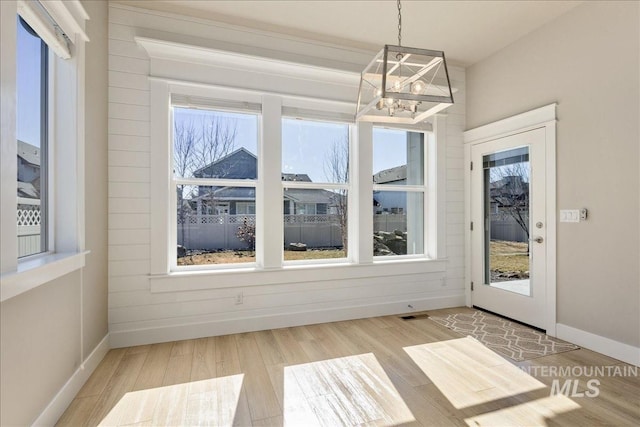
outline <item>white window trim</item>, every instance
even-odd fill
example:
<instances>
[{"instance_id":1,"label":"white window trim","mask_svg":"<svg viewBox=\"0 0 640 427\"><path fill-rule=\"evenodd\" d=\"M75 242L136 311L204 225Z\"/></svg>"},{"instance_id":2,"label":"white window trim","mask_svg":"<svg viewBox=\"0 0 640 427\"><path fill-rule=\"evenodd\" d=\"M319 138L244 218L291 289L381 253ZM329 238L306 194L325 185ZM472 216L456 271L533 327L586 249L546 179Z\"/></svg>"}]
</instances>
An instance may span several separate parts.
<instances>
[{"instance_id":1,"label":"white window trim","mask_svg":"<svg viewBox=\"0 0 640 427\"><path fill-rule=\"evenodd\" d=\"M84 101L85 44L83 39L75 43L74 56L66 60L50 54L49 117L49 202L50 222L48 252L17 260L17 239L7 238L3 236L17 236L17 226L15 218L17 172L16 167L16 144L3 144L0 162L1 179L0 204L3 209L0 216L0 229L3 239L0 257L0 302L8 299L74 271L84 266L86 253L84 248ZM0 52L1 58L0 79L3 90L0 96L2 114L1 141L16 141L16 70L17 2L3 0L0 27ZM83 7L75 0L68 5L74 10L73 15L78 17L77 25L83 28L87 13L77 14ZM55 191L62 188L66 191Z\"/></svg>"},{"instance_id":2,"label":"white window trim","mask_svg":"<svg viewBox=\"0 0 640 427\"><path fill-rule=\"evenodd\" d=\"M351 163L352 176L349 195L350 216L356 221L349 228L349 244L353 257L349 263L306 263L302 265L283 265L283 239L282 204L278 203L265 210L265 200L282 200L281 163L282 112L294 109L328 111L327 118L353 114L353 103L342 96L352 88L357 91L358 74L292 64L159 40L136 38L137 42L157 61L151 61L150 77L151 105L151 190L151 254L150 289L152 293L285 283L305 284L321 277L360 278L397 275L409 271L419 273L442 272L446 270L446 261L443 257L445 244L444 192L445 176L444 139L432 147L433 153L429 152L426 181L425 204L429 198L429 216L441 219L439 223L430 224L425 212L425 256L399 256L389 260L373 261L373 219L370 197L356 197L356 193L373 195L372 170L372 123L359 122L352 126ZM262 104L262 141L268 141L269 147L259 143L259 175L256 199L256 242L257 258L255 267L214 269L170 272L167 247L174 244L169 238L171 223L167 206L170 186L169 161L171 156L169 142L170 117L168 113L172 92L181 94ZM421 126L402 126L414 132L429 132L436 127L424 122ZM316 95L327 84L329 99ZM253 88L244 88L249 79ZM238 68L239 58L244 67ZM436 180L440 187L435 191ZM344 87L336 92L336 86Z\"/></svg>"},{"instance_id":3,"label":"white window trim","mask_svg":"<svg viewBox=\"0 0 640 427\"><path fill-rule=\"evenodd\" d=\"M412 128L405 125L390 126L380 123L374 123L374 128L394 128L403 131L423 134L423 163L424 181L422 185L398 185L372 184L372 192L381 191L419 193L423 195L423 232L422 241L423 251L419 254L396 255L391 257L381 256L373 256L373 263L391 263L397 260L424 259L422 260L438 259L439 252L434 249L438 240L444 238L444 229L441 234L430 221L435 221L438 216L437 210L439 205L436 201L438 160L436 154L436 143L433 137L433 133L426 130Z\"/></svg>"},{"instance_id":4,"label":"white window trim","mask_svg":"<svg viewBox=\"0 0 640 427\"><path fill-rule=\"evenodd\" d=\"M177 205L177 201L175 197L170 196L175 193L176 186L181 185L255 188L257 193L259 185L259 179L254 180L248 179L203 178L191 178L177 177L171 176L171 189L168 196L170 205L169 221L171 225L169 230L168 255L170 263L169 268L169 272L196 271L208 269L251 268L256 266L256 262L225 264L189 265L181 266L177 264L177 226ZM169 126L170 132L168 139L169 149L169 166L166 172L170 174L173 167L173 131L172 133L174 120L171 107ZM259 134L261 123L261 115L254 111L243 111L239 109L216 109L215 103L211 105L211 111L231 111L237 113L257 116L257 131ZM261 139L258 134L257 146L259 151L261 144ZM257 218L257 199L256 201L256 220ZM169 96L172 95L177 92L172 92Z\"/></svg>"},{"instance_id":5,"label":"white window trim","mask_svg":"<svg viewBox=\"0 0 640 427\"><path fill-rule=\"evenodd\" d=\"M342 258L332 258L312 260L284 260L284 252L282 260L282 267L297 266L309 266L329 264L329 265L342 264L352 264L356 262L357 257L352 249L351 244L352 233L348 231L355 227L355 215L348 214L347 219L347 238L349 249L346 257ZM284 188L290 188L328 190L347 190L347 202L348 212L352 212L350 204L354 197L352 196L353 190L354 173L350 164L350 171L348 183L309 182L299 181L281 181L283 196L281 199L284 200ZM348 125L349 141L348 139L349 159L353 160L352 156L353 152L355 123L342 121L329 118L316 119L312 117L310 118L305 115L285 115L284 110L281 118L281 122L285 119L300 119L304 121L341 124ZM282 241L284 238L284 228L282 234ZM284 218L284 211L281 218ZM315 208L317 213L317 207L313 207Z\"/></svg>"}]
</instances>

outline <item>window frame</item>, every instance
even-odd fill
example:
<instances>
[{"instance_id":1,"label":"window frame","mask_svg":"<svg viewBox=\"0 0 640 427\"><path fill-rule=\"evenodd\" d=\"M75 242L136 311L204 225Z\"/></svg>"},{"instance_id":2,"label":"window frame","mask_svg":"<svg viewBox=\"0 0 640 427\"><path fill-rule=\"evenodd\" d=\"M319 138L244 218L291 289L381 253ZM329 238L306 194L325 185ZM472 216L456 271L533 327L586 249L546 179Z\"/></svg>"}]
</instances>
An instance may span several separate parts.
<instances>
[{"instance_id":1,"label":"window frame","mask_svg":"<svg viewBox=\"0 0 640 427\"><path fill-rule=\"evenodd\" d=\"M301 274L309 280L321 271L337 273L345 268L357 277L363 274L394 275L401 271L444 271L443 250L438 258L437 248L445 248L443 220L438 224L428 222L433 218L439 218L444 209L444 193L435 189L436 181L444 183L444 166L437 169L436 158L439 162L444 159L443 140L440 149L436 149L435 126L433 132L429 126L401 129L425 134L425 166L424 201L431 208L424 212L425 231L424 254L392 257L385 260L373 260L373 217L371 207L373 192L372 154L373 124L338 119L352 116L348 105L324 100L289 95L268 93L263 90L244 89L158 77L149 77L151 114L151 177L151 257L150 262L151 292L169 292L179 290L218 289L236 286L252 286L272 283ZM166 201L173 189L169 165L172 154L169 139L171 98L174 94L196 96L232 102L243 102L261 104L262 108L258 154L258 182L256 188L256 263L250 267L228 264L224 267L199 266L179 271L171 270L168 247L175 242L168 236L172 223ZM316 106L322 115L316 120L343 122L350 124L350 176L348 201L349 205L349 258L301 262L283 260L283 229L282 132L282 118L293 116L288 112L297 108L305 112L313 111ZM226 278L223 282L205 279L219 275ZM320 188L329 188L334 184L312 183ZM370 195L356 198L356 194ZM276 205L270 200L280 200Z\"/></svg>"},{"instance_id":2,"label":"window frame","mask_svg":"<svg viewBox=\"0 0 640 427\"><path fill-rule=\"evenodd\" d=\"M355 123L346 121L315 118L313 113L307 110L305 114L291 114L281 113L281 120L282 124L286 120L295 120L333 124L342 124L347 126L347 130L349 159L349 172L348 182L344 183L316 182L292 181L286 181L282 180L283 202L284 200L284 191L288 188L296 189L335 190L345 190L347 193L347 212L349 211L353 187L352 188L353 177L351 176L353 156L353 151L352 149ZM354 258L349 250L345 257L341 258L329 258L313 260L285 260L283 255L282 263L283 267L290 266L297 266L325 264L335 264L354 263ZM353 225L353 216L347 213L347 230L351 229ZM349 243L352 235L348 230L347 241ZM314 208L314 213L309 215L317 215L317 204ZM284 230L283 230L282 240L284 248ZM293 214L297 215L294 205L294 210ZM281 220L284 222L284 212Z\"/></svg>"},{"instance_id":3,"label":"window frame","mask_svg":"<svg viewBox=\"0 0 640 427\"><path fill-rule=\"evenodd\" d=\"M54 226L54 216L55 210L51 204L52 198L50 194L53 190L54 174L53 162L49 153L54 151L52 146L53 140L50 136L51 130L50 124L53 119L53 98L50 93L50 89L54 83L54 55L44 40L33 28L29 27L40 40L41 63L40 76L41 93L40 114L40 178L41 182L40 199L40 251L22 256L18 255L18 264L30 261L37 257L49 255L55 251ZM30 25L18 14L19 19L17 25ZM16 58L18 53L16 47ZM27 28L23 29L28 32Z\"/></svg>"},{"instance_id":4,"label":"window frame","mask_svg":"<svg viewBox=\"0 0 640 427\"><path fill-rule=\"evenodd\" d=\"M48 132L48 161L49 169L45 178L48 182L48 243L46 252L18 258L16 209L17 203L17 144L8 144L0 162L0 231L3 236L15 236L15 238L3 239L0 255L0 301L4 301L77 270L85 266L84 215L84 104L85 42L89 40L84 32L84 21L89 18L80 3L65 3L59 11L59 16L65 19L65 32L74 46L73 55L54 49L48 42L49 52L48 59L49 73L47 126ZM18 15L22 16L45 42L55 36L54 25L48 17L34 8L34 3L20 0L1 2L0 24L1 86L0 99L3 125L0 131L2 141L16 141L16 79ZM43 35L40 30L49 33Z\"/></svg>"},{"instance_id":5,"label":"window frame","mask_svg":"<svg viewBox=\"0 0 640 427\"><path fill-rule=\"evenodd\" d=\"M378 129L388 129L410 133L421 134L423 143L422 152L422 164L423 184L407 184L389 185L373 183L372 188L374 197L377 190L381 192L408 193L413 193L422 194L422 253L414 254L400 254L393 256L373 256L374 262L389 262L395 259L432 259L429 253L428 230L429 226L428 221L429 214L428 210L430 207L428 201L430 198L430 188L435 188L435 185L430 185L430 181L434 180L433 174L430 173L430 154L434 150L429 146L433 144L430 133L423 130L409 128L405 126L390 126L380 123L374 123L372 134ZM375 155L372 148L372 160ZM408 208L405 214L408 214Z\"/></svg>"},{"instance_id":6,"label":"window frame","mask_svg":"<svg viewBox=\"0 0 640 427\"><path fill-rule=\"evenodd\" d=\"M256 199L258 195L259 176L255 179L239 179L184 177L178 177L173 173L174 167L173 155L174 139L174 111L175 105L170 104L170 129L169 143L171 154L171 158L169 163L172 188L175 191L179 185L200 186L209 186L243 188L254 188L256 192ZM173 245L169 244L169 256L170 264L169 269L174 272L252 268L256 268L257 262L218 264L186 265L177 265L177 247L178 243L177 234L177 221L178 217L177 210L177 202L176 197L170 197L170 241L174 242ZM208 108L200 108L200 109L214 112L243 114L256 116L257 128L257 151L260 151L261 141L260 135L261 121L261 113L227 107L215 107L215 99L212 98L212 105ZM258 172L260 169L260 160L258 156ZM255 216L257 217L257 208Z\"/></svg>"}]
</instances>

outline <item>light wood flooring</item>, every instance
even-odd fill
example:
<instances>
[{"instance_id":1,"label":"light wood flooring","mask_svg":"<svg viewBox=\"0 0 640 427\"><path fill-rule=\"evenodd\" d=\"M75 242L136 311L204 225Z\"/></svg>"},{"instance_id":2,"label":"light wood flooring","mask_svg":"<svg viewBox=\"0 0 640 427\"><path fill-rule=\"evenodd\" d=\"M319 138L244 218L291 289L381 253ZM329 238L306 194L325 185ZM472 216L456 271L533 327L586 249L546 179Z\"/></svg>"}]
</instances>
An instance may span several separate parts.
<instances>
[{"instance_id":1,"label":"light wood flooring","mask_svg":"<svg viewBox=\"0 0 640 427\"><path fill-rule=\"evenodd\" d=\"M609 425L640 425L640 378L633 376L558 377L544 371L541 367L630 366L597 353L582 349L517 363L506 361L472 338L462 336L426 318L405 321L396 316L372 318L116 349L109 352L58 422L59 426L110 425L195 425L282 426L394 425L475 426L535 425L572 426ZM572 397L550 393L554 380L563 386L566 379L579 381ZM589 397L589 379L598 379L598 396ZM469 310L458 308L429 312L434 315Z\"/></svg>"}]
</instances>

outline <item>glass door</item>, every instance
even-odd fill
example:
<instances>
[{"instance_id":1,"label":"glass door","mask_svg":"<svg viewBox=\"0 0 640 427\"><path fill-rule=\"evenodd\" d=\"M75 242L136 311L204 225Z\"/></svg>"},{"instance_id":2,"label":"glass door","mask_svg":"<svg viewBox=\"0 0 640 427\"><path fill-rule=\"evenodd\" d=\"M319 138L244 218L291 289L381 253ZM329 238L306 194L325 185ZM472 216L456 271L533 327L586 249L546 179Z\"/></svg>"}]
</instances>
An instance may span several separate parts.
<instances>
[{"instance_id":1,"label":"glass door","mask_svg":"<svg viewBox=\"0 0 640 427\"><path fill-rule=\"evenodd\" d=\"M545 282L545 180L544 129L538 129L474 145L471 149L473 168L471 175L471 214L473 225L471 236L471 259L473 288L472 297L473 305L537 327L544 328L546 287Z\"/></svg>"}]
</instances>

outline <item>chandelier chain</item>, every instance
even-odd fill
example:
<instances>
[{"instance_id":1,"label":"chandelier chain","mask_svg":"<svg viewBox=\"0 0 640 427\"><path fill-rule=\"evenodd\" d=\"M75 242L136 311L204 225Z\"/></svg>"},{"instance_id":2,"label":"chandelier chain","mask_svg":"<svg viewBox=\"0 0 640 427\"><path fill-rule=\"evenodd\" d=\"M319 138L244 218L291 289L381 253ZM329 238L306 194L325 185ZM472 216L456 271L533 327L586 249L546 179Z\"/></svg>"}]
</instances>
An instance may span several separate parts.
<instances>
[{"instance_id":1,"label":"chandelier chain","mask_svg":"<svg viewBox=\"0 0 640 427\"><path fill-rule=\"evenodd\" d=\"M401 42L402 36L401 34L402 28L401 1L397 0L398 18L398 45L401 46L402 44Z\"/></svg>"}]
</instances>

